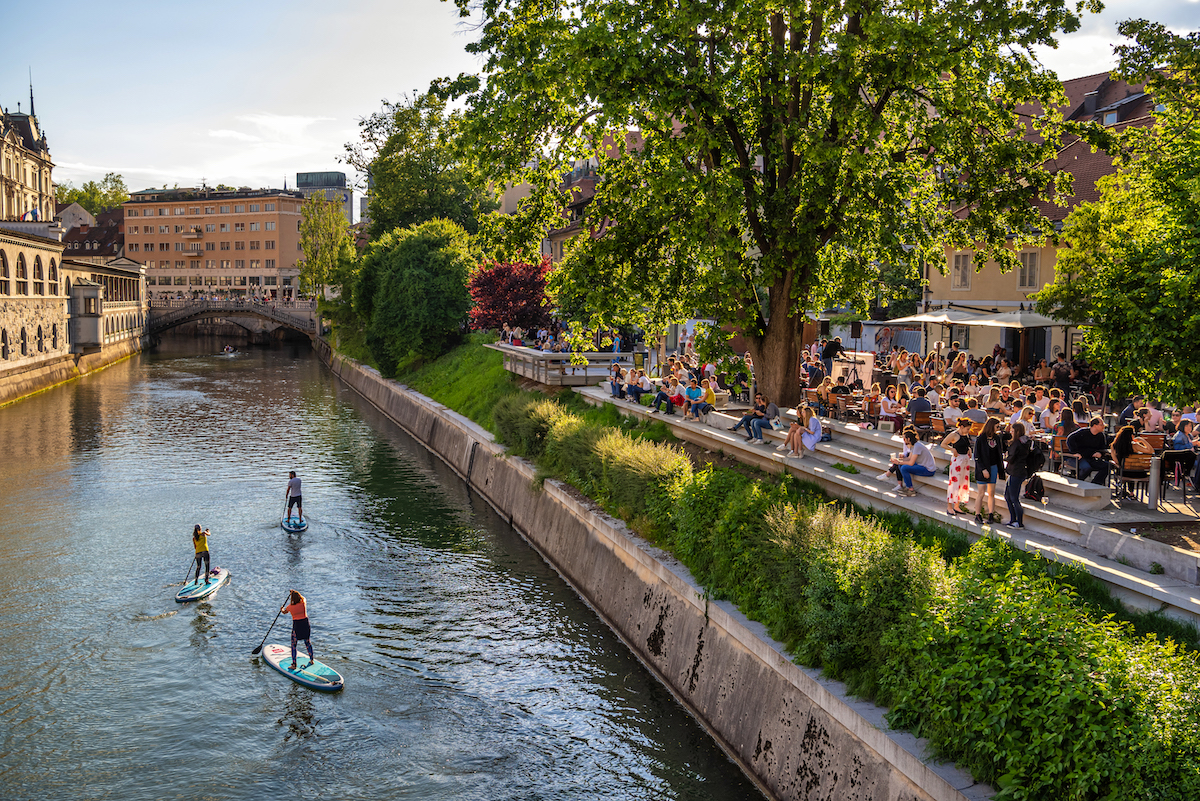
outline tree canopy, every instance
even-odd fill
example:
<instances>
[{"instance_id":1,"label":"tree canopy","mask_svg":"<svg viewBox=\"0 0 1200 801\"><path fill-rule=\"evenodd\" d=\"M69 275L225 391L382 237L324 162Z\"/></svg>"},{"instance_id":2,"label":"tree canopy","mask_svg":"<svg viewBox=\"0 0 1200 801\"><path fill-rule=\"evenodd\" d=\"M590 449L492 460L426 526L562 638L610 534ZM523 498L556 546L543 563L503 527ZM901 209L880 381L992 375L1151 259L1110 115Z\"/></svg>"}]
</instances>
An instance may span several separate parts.
<instances>
[{"instance_id":1,"label":"tree canopy","mask_svg":"<svg viewBox=\"0 0 1200 801\"><path fill-rule=\"evenodd\" d=\"M1200 363L1194 357L1200 339L1200 173L1200 32L1181 37L1170 34L1160 25L1138 21L1122 24L1121 34L1137 38L1134 44L1120 48L1122 77L1136 80L1149 74L1146 89L1162 107L1152 128L1130 128L1117 137L1123 167L1101 181L1100 201L1080 205L1066 219L1054 282L1037 295L1038 310L1084 325L1084 349L1120 390L1140 392L1179 404L1193 404L1200 396Z\"/></svg>"},{"instance_id":2,"label":"tree canopy","mask_svg":"<svg viewBox=\"0 0 1200 801\"><path fill-rule=\"evenodd\" d=\"M1034 58L1033 49L1079 27L1079 14L1097 2L991 0L881 3L860 0L786 5L762 0L723 4L612 3L605 0L482 0L482 37L468 48L487 57L482 78L463 76L442 90L467 95L463 134L496 181L526 179L535 185L524 212L543 215L561 196L559 176L578 159L595 158L601 178L582 225L603 236L576 236L550 283L561 304L586 306L596 327L632 322L654 333L671 322L699 315L737 326L747 337L761 384L773 399L797 400L796 367L805 310L835 301L866 309L882 270L899 268L914 276L923 261L943 262L943 246L969 247L1012 267L1008 237L1037 242L1049 228L1030 201L1069 188L1046 170L1061 128L1062 84ZM464 13L478 4L456 0ZM525 231L515 220L506 229Z\"/></svg>"},{"instance_id":3,"label":"tree canopy","mask_svg":"<svg viewBox=\"0 0 1200 801\"><path fill-rule=\"evenodd\" d=\"M488 197L484 181L468 160L463 159L454 146L454 137L460 114L448 112L446 100L439 95L426 93L397 103L384 102L381 110L360 121L360 141L346 145L346 162L372 177L369 194L370 236L375 238L390 230L436 219L451 220L473 234L478 230L477 214L495 207Z\"/></svg>"},{"instance_id":4,"label":"tree canopy","mask_svg":"<svg viewBox=\"0 0 1200 801\"><path fill-rule=\"evenodd\" d=\"M467 275L476 260L469 248L469 234L460 226L448 220L435 220L387 232L370 244L361 259L357 285L354 291L354 311L363 322L366 343L382 373L389 378L401 367L425 359L435 358L457 342L464 331L471 300L466 288Z\"/></svg>"},{"instance_id":5,"label":"tree canopy","mask_svg":"<svg viewBox=\"0 0 1200 801\"><path fill-rule=\"evenodd\" d=\"M504 324L529 330L551 323L550 306L546 291L546 279L550 269L550 262L547 256L539 261L494 262L485 264L472 274L468 282L468 288L474 305L470 312L471 325L477 329L500 329Z\"/></svg>"},{"instance_id":6,"label":"tree canopy","mask_svg":"<svg viewBox=\"0 0 1200 801\"><path fill-rule=\"evenodd\" d=\"M340 203L326 200L322 194L316 193L307 198L301 208L300 235L300 244L304 255L298 264L301 290L323 297L325 287L334 277L344 246L350 239L348 224Z\"/></svg>"},{"instance_id":7,"label":"tree canopy","mask_svg":"<svg viewBox=\"0 0 1200 801\"><path fill-rule=\"evenodd\" d=\"M93 215L121 205L129 199L130 195L121 175L114 173L108 173L100 182L88 181L78 188L66 181L55 186L56 201L61 204L77 203Z\"/></svg>"}]
</instances>

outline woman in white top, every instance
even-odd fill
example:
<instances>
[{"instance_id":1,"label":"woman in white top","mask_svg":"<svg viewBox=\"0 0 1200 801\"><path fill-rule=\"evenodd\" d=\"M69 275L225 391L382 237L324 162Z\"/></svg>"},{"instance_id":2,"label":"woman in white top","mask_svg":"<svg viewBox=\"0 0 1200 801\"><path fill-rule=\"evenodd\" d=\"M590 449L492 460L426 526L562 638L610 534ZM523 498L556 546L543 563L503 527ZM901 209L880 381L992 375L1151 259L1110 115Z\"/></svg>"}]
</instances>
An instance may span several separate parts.
<instances>
[{"instance_id":1,"label":"woman in white top","mask_svg":"<svg viewBox=\"0 0 1200 801\"><path fill-rule=\"evenodd\" d=\"M914 496L918 493L913 486L912 476L931 476L935 474L936 464L932 453L926 445L920 441L915 430L906 430L903 435L904 440L909 449L907 455L899 458L893 457L899 468L900 475L903 483L896 486L897 495Z\"/></svg>"},{"instance_id":2,"label":"woman in white top","mask_svg":"<svg viewBox=\"0 0 1200 801\"><path fill-rule=\"evenodd\" d=\"M800 443L801 447L796 453L797 458L804 458L805 450L814 451L822 436L822 425L820 419L808 405L801 409L801 423L804 430L800 434Z\"/></svg>"}]
</instances>

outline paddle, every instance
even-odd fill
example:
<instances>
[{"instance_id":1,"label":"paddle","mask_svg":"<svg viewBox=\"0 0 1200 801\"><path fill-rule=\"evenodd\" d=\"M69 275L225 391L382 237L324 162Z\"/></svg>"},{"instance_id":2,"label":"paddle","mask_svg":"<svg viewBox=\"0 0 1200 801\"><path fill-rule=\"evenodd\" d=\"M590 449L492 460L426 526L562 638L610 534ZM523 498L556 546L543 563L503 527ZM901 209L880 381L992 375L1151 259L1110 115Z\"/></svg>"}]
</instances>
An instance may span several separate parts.
<instances>
[{"instance_id":1,"label":"paddle","mask_svg":"<svg viewBox=\"0 0 1200 801\"><path fill-rule=\"evenodd\" d=\"M265 644L266 640L282 612L284 607L281 607L259 646L252 651L252 655L256 655L260 653ZM290 591L289 596L285 601L285 605L291 598Z\"/></svg>"},{"instance_id":2,"label":"paddle","mask_svg":"<svg viewBox=\"0 0 1200 801\"><path fill-rule=\"evenodd\" d=\"M185 572L185 576L184 583L188 583L187 576L191 574L193 566L195 563L195 554L193 553L192 557L189 561L188 566Z\"/></svg>"}]
</instances>

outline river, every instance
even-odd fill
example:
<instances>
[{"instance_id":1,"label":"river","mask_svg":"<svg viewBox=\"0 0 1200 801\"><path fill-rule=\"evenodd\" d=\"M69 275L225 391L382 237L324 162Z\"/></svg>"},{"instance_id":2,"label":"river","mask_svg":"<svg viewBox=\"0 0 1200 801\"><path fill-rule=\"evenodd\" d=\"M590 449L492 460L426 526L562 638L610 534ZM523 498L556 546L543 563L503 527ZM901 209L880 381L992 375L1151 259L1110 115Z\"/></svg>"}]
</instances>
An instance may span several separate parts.
<instances>
[{"instance_id":1,"label":"river","mask_svg":"<svg viewBox=\"0 0 1200 801\"><path fill-rule=\"evenodd\" d=\"M167 339L160 348L0 410L0 797L6 799L238 799L266 795L340 799L761 799L755 787L547 564L449 469L330 374L303 343L220 355L218 340ZM291 587L306 595L317 656L344 673L347 688L336 696L317 693L288 681L252 655ZM190 531L196 522L210 528L213 563L231 569L232 581L206 602L179 605L172 601L191 559ZM278 527L288 469L302 477L309 531L291 536ZM286 614L267 641L288 643Z\"/></svg>"}]
</instances>

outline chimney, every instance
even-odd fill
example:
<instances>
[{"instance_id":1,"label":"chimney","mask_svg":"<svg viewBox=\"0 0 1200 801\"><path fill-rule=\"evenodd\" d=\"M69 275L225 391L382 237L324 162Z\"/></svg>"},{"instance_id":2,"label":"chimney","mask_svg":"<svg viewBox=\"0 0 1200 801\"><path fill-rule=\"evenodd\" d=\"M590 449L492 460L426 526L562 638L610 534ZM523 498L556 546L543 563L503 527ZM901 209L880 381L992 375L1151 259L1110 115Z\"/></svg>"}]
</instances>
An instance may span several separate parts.
<instances>
[{"instance_id":1,"label":"chimney","mask_svg":"<svg viewBox=\"0 0 1200 801\"><path fill-rule=\"evenodd\" d=\"M80 228L80 233L86 233L90 230L90 225L86 224L82 224L78 227Z\"/></svg>"}]
</instances>

